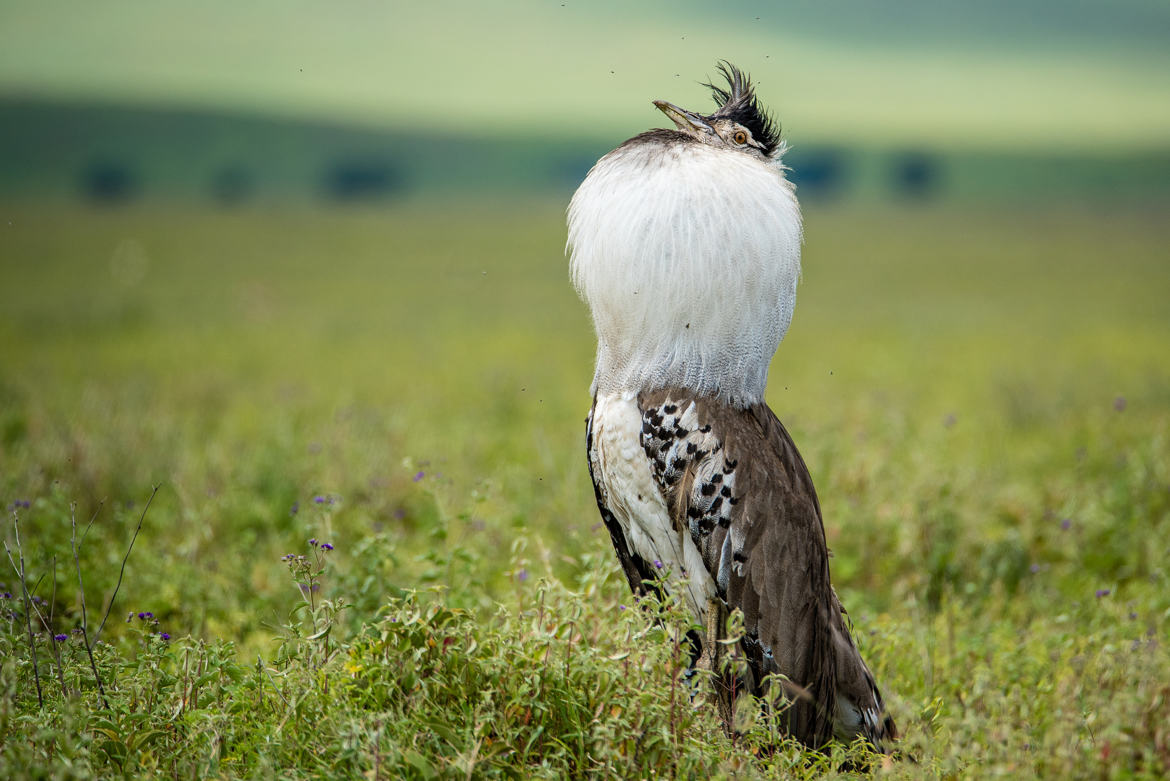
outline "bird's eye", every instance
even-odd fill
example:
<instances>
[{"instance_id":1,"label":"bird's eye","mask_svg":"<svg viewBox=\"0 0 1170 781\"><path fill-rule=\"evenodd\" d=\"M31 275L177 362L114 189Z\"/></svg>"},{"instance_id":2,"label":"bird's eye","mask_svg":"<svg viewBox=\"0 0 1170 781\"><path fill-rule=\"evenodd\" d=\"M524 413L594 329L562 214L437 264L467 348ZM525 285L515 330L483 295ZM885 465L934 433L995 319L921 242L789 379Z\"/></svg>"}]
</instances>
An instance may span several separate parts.
<instances>
[{"instance_id":1,"label":"bird's eye","mask_svg":"<svg viewBox=\"0 0 1170 781\"><path fill-rule=\"evenodd\" d=\"M733 137L734 142L739 145L744 145L747 141L747 135L745 131L741 130L740 131L736 131Z\"/></svg>"}]
</instances>

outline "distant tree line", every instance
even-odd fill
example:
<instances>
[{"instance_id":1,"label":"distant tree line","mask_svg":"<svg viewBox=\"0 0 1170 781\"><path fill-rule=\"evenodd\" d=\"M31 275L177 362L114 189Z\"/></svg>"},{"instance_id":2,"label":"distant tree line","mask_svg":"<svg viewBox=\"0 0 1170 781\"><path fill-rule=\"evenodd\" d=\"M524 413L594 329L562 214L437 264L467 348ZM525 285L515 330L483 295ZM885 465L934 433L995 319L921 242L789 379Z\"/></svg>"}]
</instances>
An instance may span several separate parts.
<instances>
[{"instance_id":1,"label":"distant tree line","mask_svg":"<svg viewBox=\"0 0 1170 781\"><path fill-rule=\"evenodd\" d=\"M325 201L356 202L366 200L385 200L406 192L406 178L398 167L382 160L344 160L328 165L319 178L318 193ZM145 194L142 175L131 162L103 159L86 166L80 177L80 195L90 202L112 205L132 201ZM231 206L247 202L256 195L259 176L255 170L243 164L232 164L214 171L207 180L206 193L211 200L226 206Z\"/></svg>"},{"instance_id":2,"label":"distant tree line","mask_svg":"<svg viewBox=\"0 0 1170 781\"><path fill-rule=\"evenodd\" d=\"M806 150L797 148L785 156L785 162L789 167L788 178L796 184L802 197L827 200L847 195L855 185L856 165L847 149L825 147ZM895 196L911 200L924 200L939 195L942 163L935 155L922 151L904 151L889 155L884 167L884 187Z\"/></svg>"},{"instance_id":3,"label":"distant tree line","mask_svg":"<svg viewBox=\"0 0 1170 781\"><path fill-rule=\"evenodd\" d=\"M324 200L342 203L388 200L405 194L410 188L402 167L384 158L343 158L326 165L317 180L316 194ZM843 148L824 147L794 150L784 159L790 170L787 176L798 186L802 199L829 200L845 196L856 186L857 166L849 150ZM939 194L942 164L938 157L923 151L907 151L889 155L885 165L884 186L892 195L911 200L925 200ZM143 177L133 163L123 160L101 158L87 166L80 175L80 194L88 201L104 204L116 204L132 201L144 195ZM261 177L258 171L241 162L215 169L207 178L205 191L210 200L225 206L241 205L255 197ZM548 186L570 188L582 179L593 161L592 155L560 155L547 164Z\"/></svg>"}]
</instances>

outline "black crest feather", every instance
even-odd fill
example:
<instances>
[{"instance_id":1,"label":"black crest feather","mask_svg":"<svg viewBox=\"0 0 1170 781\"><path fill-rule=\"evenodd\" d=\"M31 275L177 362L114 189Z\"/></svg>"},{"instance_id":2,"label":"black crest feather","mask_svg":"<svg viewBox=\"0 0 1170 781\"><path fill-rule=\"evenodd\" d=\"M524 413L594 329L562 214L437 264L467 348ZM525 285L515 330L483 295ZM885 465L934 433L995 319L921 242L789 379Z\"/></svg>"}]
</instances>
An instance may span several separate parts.
<instances>
[{"instance_id":1,"label":"black crest feather","mask_svg":"<svg viewBox=\"0 0 1170 781\"><path fill-rule=\"evenodd\" d=\"M710 117L731 119L750 130L753 138L764 146L768 155L772 155L780 144L780 126L759 103L749 76L725 60L719 62L718 69L727 82L727 89L712 83L705 84L711 91L718 108Z\"/></svg>"}]
</instances>

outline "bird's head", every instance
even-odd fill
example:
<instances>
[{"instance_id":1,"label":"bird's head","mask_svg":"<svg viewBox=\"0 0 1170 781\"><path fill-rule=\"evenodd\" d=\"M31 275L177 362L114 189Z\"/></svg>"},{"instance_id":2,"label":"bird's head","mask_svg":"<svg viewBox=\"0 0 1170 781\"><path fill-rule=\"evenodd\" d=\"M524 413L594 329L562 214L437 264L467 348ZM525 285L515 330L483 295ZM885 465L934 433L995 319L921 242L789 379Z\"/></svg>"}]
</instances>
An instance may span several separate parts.
<instances>
[{"instance_id":1,"label":"bird's head","mask_svg":"<svg viewBox=\"0 0 1170 781\"><path fill-rule=\"evenodd\" d=\"M784 146L781 140L779 126L759 103L749 76L724 60L718 67L727 84L727 88L708 83L717 105L716 111L708 115L686 110L666 101L656 99L653 104L672 120L679 131L707 145L741 152L762 160L774 159L783 152Z\"/></svg>"}]
</instances>

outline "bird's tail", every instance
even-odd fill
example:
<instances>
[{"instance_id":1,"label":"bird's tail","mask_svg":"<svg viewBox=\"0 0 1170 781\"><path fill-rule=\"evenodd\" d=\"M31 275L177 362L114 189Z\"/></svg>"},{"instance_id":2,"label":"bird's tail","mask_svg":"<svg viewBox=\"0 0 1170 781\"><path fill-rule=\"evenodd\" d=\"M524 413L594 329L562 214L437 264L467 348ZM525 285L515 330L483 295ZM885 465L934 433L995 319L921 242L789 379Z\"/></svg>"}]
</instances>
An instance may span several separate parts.
<instances>
[{"instance_id":1,"label":"bird's tail","mask_svg":"<svg viewBox=\"0 0 1170 781\"><path fill-rule=\"evenodd\" d=\"M845 612L834 592L833 597L834 607L832 619L833 644L836 657L835 713L833 718L834 736L849 743L860 736L881 753L889 753L898 737L897 727L891 715L887 712L879 688L852 639Z\"/></svg>"}]
</instances>

